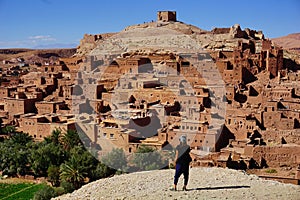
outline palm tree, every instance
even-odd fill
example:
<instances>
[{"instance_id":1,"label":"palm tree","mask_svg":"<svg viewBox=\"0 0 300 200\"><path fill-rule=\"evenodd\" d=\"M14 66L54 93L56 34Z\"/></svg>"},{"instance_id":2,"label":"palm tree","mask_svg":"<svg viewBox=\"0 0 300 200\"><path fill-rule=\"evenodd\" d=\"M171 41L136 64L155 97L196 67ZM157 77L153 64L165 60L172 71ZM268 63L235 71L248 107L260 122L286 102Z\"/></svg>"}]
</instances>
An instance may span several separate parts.
<instances>
[{"instance_id":1,"label":"palm tree","mask_svg":"<svg viewBox=\"0 0 300 200\"><path fill-rule=\"evenodd\" d=\"M85 175L87 174L83 171L83 167L79 165L79 164L75 157L73 155L68 162L64 163L60 166L60 176L61 180L64 180L73 184L75 188L76 189L80 188L80 187L84 181Z\"/></svg>"},{"instance_id":2,"label":"palm tree","mask_svg":"<svg viewBox=\"0 0 300 200\"><path fill-rule=\"evenodd\" d=\"M2 129L2 133L7 134L5 135L10 135L16 132L16 128L13 126L7 126L3 128Z\"/></svg>"},{"instance_id":3,"label":"palm tree","mask_svg":"<svg viewBox=\"0 0 300 200\"><path fill-rule=\"evenodd\" d=\"M78 131L72 130L67 130L63 136L62 135L61 141L65 149L68 150L72 149L73 147L81 143L80 137L79 136L77 132Z\"/></svg>"},{"instance_id":4,"label":"palm tree","mask_svg":"<svg viewBox=\"0 0 300 200\"><path fill-rule=\"evenodd\" d=\"M61 134L61 130L57 129L55 129L54 131L53 129L51 136L50 137L53 143L57 145L59 144L59 142Z\"/></svg>"},{"instance_id":5,"label":"palm tree","mask_svg":"<svg viewBox=\"0 0 300 200\"><path fill-rule=\"evenodd\" d=\"M11 137L11 141L15 144L25 145L30 142L33 141L33 137L27 133L20 132L16 132L14 133L10 133L12 134Z\"/></svg>"},{"instance_id":6,"label":"palm tree","mask_svg":"<svg viewBox=\"0 0 300 200\"><path fill-rule=\"evenodd\" d=\"M44 139L46 142L47 143L52 143L56 145L60 144L61 135L61 131L60 129L56 129L54 130L53 130L50 136L44 138Z\"/></svg>"}]
</instances>

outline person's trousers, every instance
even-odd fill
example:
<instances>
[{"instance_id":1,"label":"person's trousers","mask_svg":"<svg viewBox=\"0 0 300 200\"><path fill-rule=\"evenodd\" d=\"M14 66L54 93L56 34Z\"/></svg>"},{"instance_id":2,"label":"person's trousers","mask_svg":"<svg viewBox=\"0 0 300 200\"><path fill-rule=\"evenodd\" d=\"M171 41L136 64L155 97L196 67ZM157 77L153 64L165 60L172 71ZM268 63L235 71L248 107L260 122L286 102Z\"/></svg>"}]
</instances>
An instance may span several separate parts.
<instances>
[{"instance_id":1,"label":"person's trousers","mask_svg":"<svg viewBox=\"0 0 300 200\"><path fill-rule=\"evenodd\" d=\"M174 179L174 185L177 185L179 178L183 173L184 176L184 185L187 185L188 184L189 174L189 164L185 164L177 163L176 165L176 169Z\"/></svg>"}]
</instances>

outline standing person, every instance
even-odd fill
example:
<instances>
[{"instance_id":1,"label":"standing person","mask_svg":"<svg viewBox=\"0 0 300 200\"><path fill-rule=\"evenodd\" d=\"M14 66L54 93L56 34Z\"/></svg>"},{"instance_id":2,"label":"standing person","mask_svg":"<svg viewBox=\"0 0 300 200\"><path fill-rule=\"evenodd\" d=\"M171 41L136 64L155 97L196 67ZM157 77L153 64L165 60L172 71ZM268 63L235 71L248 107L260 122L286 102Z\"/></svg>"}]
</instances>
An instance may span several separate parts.
<instances>
[{"instance_id":1,"label":"standing person","mask_svg":"<svg viewBox=\"0 0 300 200\"><path fill-rule=\"evenodd\" d=\"M173 190L177 191L177 185L179 178L181 175L182 173L184 176L184 183L183 190L187 190L186 187L188 183L189 175L189 164L192 160L190 154L190 147L191 146L187 145L186 136L182 135L179 139L180 143L176 148L176 153L175 158L176 168L174 179L174 185Z\"/></svg>"}]
</instances>

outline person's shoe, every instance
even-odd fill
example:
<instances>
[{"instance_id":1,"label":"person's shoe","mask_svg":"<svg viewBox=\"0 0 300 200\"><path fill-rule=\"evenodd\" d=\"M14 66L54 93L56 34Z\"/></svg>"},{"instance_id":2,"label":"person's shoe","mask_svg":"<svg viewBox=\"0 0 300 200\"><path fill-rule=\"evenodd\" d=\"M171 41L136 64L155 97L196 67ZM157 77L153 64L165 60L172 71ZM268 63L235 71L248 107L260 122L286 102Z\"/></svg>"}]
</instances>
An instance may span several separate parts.
<instances>
[{"instance_id":1,"label":"person's shoe","mask_svg":"<svg viewBox=\"0 0 300 200\"><path fill-rule=\"evenodd\" d=\"M187 190L186 186L183 186L182 190L184 191L188 191Z\"/></svg>"}]
</instances>

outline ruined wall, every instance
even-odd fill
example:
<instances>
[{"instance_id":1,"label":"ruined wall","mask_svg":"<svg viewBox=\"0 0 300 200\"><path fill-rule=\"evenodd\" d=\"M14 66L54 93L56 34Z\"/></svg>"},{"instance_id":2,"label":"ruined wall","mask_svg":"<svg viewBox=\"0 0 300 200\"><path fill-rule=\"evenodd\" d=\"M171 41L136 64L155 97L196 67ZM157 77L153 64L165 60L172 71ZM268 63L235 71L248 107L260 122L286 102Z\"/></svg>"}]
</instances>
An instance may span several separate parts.
<instances>
[{"instance_id":1,"label":"ruined wall","mask_svg":"<svg viewBox=\"0 0 300 200\"><path fill-rule=\"evenodd\" d=\"M98 42L105 39L110 37L116 34L117 33L105 33L103 34L98 34L94 35L90 34L85 34L83 38L83 39L80 40L80 44L77 48L76 55L79 56L83 56L88 54L92 50L96 47Z\"/></svg>"},{"instance_id":2,"label":"ruined wall","mask_svg":"<svg viewBox=\"0 0 300 200\"><path fill-rule=\"evenodd\" d=\"M10 97L12 92L17 90L16 89L16 88L1 87L0 88L0 99L7 97Z\"/></svg>"},{"instance_id":3,"label":"ruined wall","mask_svg":"<svg viewBox=\"0 0 300 200\"><path fill-rule=\"evenodd\" d=\"M175 22L177 21L176 16L176 12L174 11L158 11L157 14L157 21L162 21L167 22L171 21Z\"/></svg>"},{"instance_id":4,"label":"ruined wall","mask_svg":"<svg viewBox=\"0 0 300 200\"><path fill-rule=\"evenodd\" d=\"M228 34L230 32L230 28L214 28L211 32L214 34Z\"/></svg>"},{"instance_id":5,"label":"ruined wall","mask_svg":"<svg viewBox=\"0 0 300 200\"><path fill-rule=\"evenodd\" d=\"M258 146L253 149L253 159L260 163L261 160L264 159L269 167L288 166L293 167L297 167L297 163L299 163L300 159L299 154L300 156L300 146L298 145L280 145L276 146L269 147L263 146Z\"/></svg>"},{"instance_id":6,"label":"ruined wall","mask_svg":"<svg viewBox=\"0 0 300 200\"><path fill-rule=\"evenodd\" d=\"M300 133L300 129L294 129L290 130L270 130L262 131L262 136L266 142L281 144L284 141L289 144L289 143L296 144L300 145L300 136L299 138Z\"/></svg>"}]
</instances>

